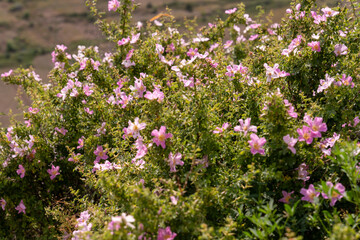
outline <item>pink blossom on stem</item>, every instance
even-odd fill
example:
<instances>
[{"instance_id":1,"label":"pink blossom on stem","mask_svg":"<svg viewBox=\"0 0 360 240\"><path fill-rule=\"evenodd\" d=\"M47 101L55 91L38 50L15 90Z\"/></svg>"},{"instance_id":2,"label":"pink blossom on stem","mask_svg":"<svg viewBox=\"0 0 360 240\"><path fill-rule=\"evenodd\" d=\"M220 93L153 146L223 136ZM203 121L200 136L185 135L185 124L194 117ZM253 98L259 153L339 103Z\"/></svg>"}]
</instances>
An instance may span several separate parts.
<instances>
[{"instance_id":1,"label":"pink blossom on stem","mask_svg":"<svg viewBox=\"0 0 360 240\"><path fill-rule=\"evenodd\" d=\"M324 120L320 117L315 117L315 119L313 120L307 115L305 115L304 120L309 126L311 131L311 137L314 138L321 138L321 132L326 132L327 130L327 128L326 123L321 122Z\"/></svg>"},{"instance_id":2,"label":"pink blossom on stem","mask_svg":"<svg viewBox=\"0 0 360 240\"><path fill-rule=\"evenodd\" d=\"M166 227L166 229L160 228L158 229L158 233L157 240L172 240L178 235L175 233L171 232L170 226Z\"/></svg>"},{"instance_id":3,"label":"pink blossom on stem","mask_svg":"<svg viewBox=\"0 0 360 240\"><path fill-rule=\"evenodd\" d=\"M17 171L16 171L19 176L20 174L20 178L24 178L25 174L25 172L26 172L24 167L20 164L18 167L19 167Z\"/></svg>"},{"instance_id":4,"label":"pink blossom on stem","mask_svg":"<svg viewBox=\"0 0 360 240\"><path fill-rule=\"evenodd\" d=\"M360 120L358 116L354 118L353 121L354 122L353 127L354 127L358 124L360 123Z\"/></svg>"},{"instance_id":5,"label":"pink blossom on stem","mask_svg":"<svg viewBox=\"0 0 360 240\"><path fill-rule=\"evenodd\" d=\"M320 42L318 41L313 41L309 43L308 42L308 46L312 48L313 52L314 51L320 52L321 51Z\"/></svg>"},{"instance_id":6,"label":"pink blossom on stem","mask_svg":"<svg viewBox=\"0 0 360 240\"><path fill-rule=\"evenodd\" d=\"M283 137L284 142L288 145L288 149L290 149L292 153L296 154L296 149L294 147L298 140L298 139L291 137L289 136L291 135L287 135Z\"/></svg>"},{"instance_id":7,"label":"pink blossom on stem","mask_svg":"<svg viewBox=\"0 0 360 240\"><path fill-rule=\"evenodd\" d=\"M173 205L177 205L178 200L179 198L174 196L170 196L170 199Z\"/></svg>"},{"instance_id":8,"label":"pink blossom on stem","mask_svg":"<svg viewBox=\"0 0 360 240\"><path fill-rule=\"evenodd\" d=\"M333 183L332 183L328 181L326 184L330 189L330 193L328 196L326 193L322 193L322 196L326 199L331 199L331 201L330 206L334 206L337 201L341 199L344 195L345 191L345 187L340 183L336 183L334 188Z\"/></svg>"},{"instance_id":9,"label":"pink blossom on stem","mask_svg":"<svg viewBox=\"0 0 360 240\"><path fill-rule=\"evenodd\" d=\"M146 87L143 83L141 79L136 79L134 85L135 86L130 86L130 91L131 89L134 93L135 91L135 96L138 96L139 98L143 97L144 92L146 91Z\"/></svg>"},{"instance_id":10,"label":"pink blossom on stem","mask_svg":"<svg viewBox=\"0 0 360 240\"><path fill-rule=\"evenodd\" d=\"M352 81L352 77L350 76L346 76L346 74L343 74L341 79L340 79L342 84L345 86L351 86L352 89L354 87L354 83Z\"/></svg>"},{"instance_id":11,"label":"pink blossom on stem","mask_svg":"<svg viewBox=\"0 0 360 240\"><path fill-rule=\"evenodd\" d=\"M69 130L66 130L63 126L60 130L58 127L55 127L55 130L65 136L68 131Z\"/></svg>"},{"instance_id":12,"label":"pink blossom on stem","mask_svg":"<svg viewBox=\"0 0 360 240\"><path fill-rule=\"evenodd\" d=\"M329 88L334 81L334 78L329 76L327 73L325 76L325 80L321 79L320 80L320 84L317 90L317 93L319 93L328 88Z\"/></svg>"},{"instance_id":13,"label":"pink blossom on stem","mask_svg":"<svg viewBox=\"0 0 360 240\"><path fill-rule=\"evenodd\" d=\"M348 52L348 48L343 44L336 44L334 48L334 52L336 56L342 55L346 55Z\"/></svg>"},{"instance_id":14,"label":"pink blossom on stem","mask_svg":"<svg viewBox=\"0 0 360 240\"><path fill-rule=\"evenodd\" d=\"M251 148L251 153L254 155L258 153L262 155L265 155L265 150L263 149L262 148L265 143L266 143L266 139L262 137L263 138L259 138L256 134L252 133L250 136L251 140L247 142L250 144Z\"/></svg>"},{"instance_id":15,"label":"pink blossom on stem","mask_svg":"<svg viewBox=\"0 0 360 240\"><path fill-rule=\"evenodd\" d=\"M289 200L292 198L291 195L292 194L295 192L293 191L289 193L285 191L282 191L283 196L284 197L280 199L279 202L283 202L284 203L289 204Z\"/></svg>"},{"instance_id":16,"label":"pink blossom on stem","mask_svg":"<svg viewBox=\"0 0 360 240\"><path fill-rule=\"evenodd\" d=\"M302 129L298 128L297 131L299 135L299 141L304 141L308 144L311 144L313 140L313 137L311 133L311 129L309 127L305 126L304 125Z\"/></svg>"},{"instance_id":17,"label":"pink blossom on stem","mask_svg":"<svg viewBox=\"0 0 360 240\"><path fill-rule=\"evenodd\" d=\"M18 212L19 215L21 212L25 214L26 214L26 210L25 212L26 208L23 202L23 201L24 200L21 200L18 206L15 208Z\"/></svg>"},{"instance_id":18,"label":"pink blossom on stem","mask_svg":"<svg viewBox=\"0 0 360 240\"><path fill-rule=\"evenodd\" d=\"M306 201L313 203L314 202L314 198L319 196L320 194L320 192L316 192L315 188L314 188L313 184L310 184L308 189L302 188L300 191L301 194L304 195L301 199L301 200Z\"/></svg>"},{"instance_id":19,"label":"pink blossom on stem","mask_svg":"<svg viewBox=\"0 0 360 240\"><path fill-rule=\"evenodd\" d=\"M12 69L7 72L1 74L1 77L8 77L12 74L13 70Z\"/></svg>"},{"instance_id":20,"label":"pink blossom on stem","mask_svg":"<svg viewBox=\"0 0 360 240\"><path fill-rule=\"evenodd\" d=\"M176 165L179 165L181 166L185 163L179 159L183 158L182 157L181 153L176 153L174 156L170 151L169 157L167 161L169 162L170 168L170 172L176 172Z\"/></svg>"},{"instance_id":21,"label":"pink blossom on stem","mask_svg":"<svg viewBox=\"0 0 360 240\"><path fill-rule=\"evenodd\" d=\"M324 7L326 8L322 8L321 11L324 13L325 17L332 17L337 15L338 14L340 13L337 11L335 11L328 7Z\"/></svg>"},{"instance_id":22,"label":"pink blossom on stem","mask_svg":"<svg viewBox=\"0 0 360 240\"><path fill-rule=\"evenodd\" d=\"M230 124L226 122L226 123L223 124L221 128L220 127L216 127L216 129L212 132L215 133L221 133L227 129L230 125Z\"/></svg>"},{"instance_id":23,"label":"pink blossom on stem","mask_svg":"<svg viewBox=\"0 0 360 240\"><path fill-rule=\"evenodd\" d=\"M251 41L257 40L256 39L260 36L257 34L253 35L251 35L248 40Z\"/></svg>"},{"instance_id":24,"label":"pink blossom on stem","mask_svg":"<svg viewBox=\"0 0 360 240\"><path fill-rule=\"evenodd\" d=\"M152 93L148 91L147 92L144 97L145 98L149 100L155 100L156 100L156 98L159 103L163 101L164 97L164 93L160 90L160 88L155 86L155 90Z\"/></svg>"},{"instance_id":25,"label":"pink blossom on stem","mask_svg":"<svg viewBox=\"0 0 360 240\"><path fill-rule=\"evenodd\" d=\"M108 3L108 11L116 11L120 6L120 2L117 0L110 0Z\"/></svg>"},{"instance_id":26,"label":"pink blossom on stem","mask_svg":"<svg viewBox=\"0 0 360 240\"><path fill-rule=\"evenodd\" d=\"M94 164L99 162L102 158L104 160L108 159L108 155L106 154L107 152L106 150L104 151L103 147L99 145L98 145L96 150L94 152L95 155L97 156L94 162Z\"/></svg>"},{"instance_id":27,"label":"pink blossom on stem","mask_svg":"<svg viewBox=\"0 0 360 240\"><path fill-rule=\"evenodd\" d=\"M308 176L309 173L307 171L308 167L305 163L301 163L303 164L300 164L298 168L295 170L298 170L298 179L303 180L304 182L310 179L310 176Z\"/></svg>"},{"instance_id":28,"label":"pink blossom on stem","mask_svg":"<svg viewBox=\"0 0 360 240\"><path fill-rule=\"evenodd\" d=\"M36 108L29 107L28 109L30 113L35 114L36 114L40 111L38 110L40 109Z\"/></svg>"},{"instance_id":29,"label":"pink blossom on stem","mask_svg":"<svg viewBox=\"0 0 360 240\"><path fill-rule=\"evenodd\" d=\"M140 131L146 128L146 123L140 123L138 117L136 117L133 124L129 119L129 127L127 129L127 134L133 136L133 138L136 138L140 136Z\"/></svg>"},{"instance_id":30,"label":"pink blossom on stem","mask_svg":"<svg viewBox=\"0 0 360 240\"><path fill-rule=\"evenodd\" d=\"M240 126L236 126L234 127L234 131L239 132L243 132L244 134L244 136L246 136L248 131L250 131L256 133L257 131L257 127L250 124L251 120L251 118L247 118L245 121L245 122L241 119L239 120Z\"/></svg>"},{"instance_id":31,"label":"pink blossom on stem","mask_svg":"<svg viewBox=\"0 0 360 240\"><path fill-rule=\"evenodd\" d=\"M311 14L314 19L314 23L316 24L320 24L322 22L326 22L327 19L325 15L318 15L316 12L312 11L311 10Z\"/></svg>"},{"instance_id":32,"label":"pink blossom on stem","mask_svg":"<svg viewBox=\"0 0 360 240\"><path fill-rule=\"evenodd\" d=\"M229 9L225 11L225 14L231 14L236 12L237 10L237 8L232 8L234 9Z\"/></svg>"},{"instance_id":33,"label":"pink blossom on stem","mask_svg":"<svg viewBox=\"0 0 360 240\"><path fill-rule=\"evenodd\" d=\"M50 170L49 168L47 171L50 175L50 179L52 180L58 175L60 175L59 171L60 167L58 166L55 167L53 164Z\"/></svg>"},{"instance_id":34,"label":"pink blossom on stem","mask_svg":"<svg viewBox=\"0 0 360 240\"><path fill-rule=\"evenodd\" d=\"M157 146L161 145L164 150L166 148L165 141L168 138L170 138L174 136L170 133L166 133L166 128L165 126L161 126L159 131L155 129L152 131L151 135L154 136L153 141Z\"/></svg>"},{"instance_id":35,"label":"pink blossom on stem","mask_svg":"<svg viewBox=\"0 0 360 240\"><path fill-rule=\"evenodd\" d=\"M135 160L143 158L147 153L148 151L147 146L143 143L143 139L140 135L135 142L135 144L134 144L137 150L137 154L136 155L132 161L133 164L135 161Z\"/></svg>"},{"instance_id":36,"label":"pink blossom on stem","mask_svg":"<svg viewBox=\"0 0 360 240\"><path fill-rule=\"evenodd\" d=\"M86 137L82 136L83 137L79 138L78 142L79 146L78 144L77 149L80 149L84 147L84 138Z\"/></svg>"},{"instance_id":37,"label":"pink blossom on stem","mask_svg":"<svg viewBox=\"0 0 360 240\"><path fill-rule=\"evenodd\" d=\"M114 231L118 231L121 227L125 228L129 227L133 229L136 227L131 223L135 222L135 218L133 216L122 213L121 216L112 217L112 221L110 223L109 222L108 229L112 231L112 235Z\"/></svg>"},{"instance_id":38,"label":"pink blossom on stem","mask_svg":"<svg viewBox=\"0 0 360 240\"><path fill-rule=\"evenodd\" d=\"M6 202L3 198L1 199L0 200L0 204L3 210L5 211Z\"/></svg>"},{"instance_id":39,"label":"pink blossom on stem","mask_svg":"<svg viewBox=\"0 0 360 240\"><path fill-rule=\"evenodd\" d=\"M117 42L119 46L124 45L130 42L130 37L126 37L128 38L124 38L120 40Z\"/></svg>"},{"instance_id":40,"label":"pink blossom on stem","mask_svg":"<svg viewBox=\"0 0 360 240\"><path fill-rule=\"evenodd\" d=\"M132 96L127 96L126 94L122 94L121 97L121 101L120 99L119 103L122 104L122 108L125 108L129 102L131 102L133 98Z\"/></svg>"}]
</instances>

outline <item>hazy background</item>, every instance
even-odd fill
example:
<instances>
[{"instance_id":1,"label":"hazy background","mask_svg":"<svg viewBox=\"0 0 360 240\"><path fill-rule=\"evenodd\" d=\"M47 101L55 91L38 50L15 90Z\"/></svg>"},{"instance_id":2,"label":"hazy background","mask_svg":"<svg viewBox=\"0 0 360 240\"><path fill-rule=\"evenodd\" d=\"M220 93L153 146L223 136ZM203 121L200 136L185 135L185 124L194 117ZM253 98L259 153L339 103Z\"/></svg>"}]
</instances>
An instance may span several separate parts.
<instances>
[{"instance_id":1,"label":"hazy background","mask_svg":"<svg viewBox=\"0 0 360 240\"><path fill-rule=\"evenodd\" d=\"M87 46L94 45L108 49L112 47L104 41L101 33L94 24L94 20L89 13L84 0L0 0L0 74L12 68L33 66L36 72L45 80L48 73L53 66L50 54L56 44L64 44L69 47L69 52L74 52L79 44ZM268 14L271 10L274 14L273 22L279 22L285 11L290 5L291 0L165 0L137 0L142 5L135 11L134 21L147 21L168 7L173 10L172 13L180 22L184 17L191 18L197 17L199 25L204 25L218 16L224 17L224 11L234 7L243 1L250 16L256 14L256 6L261 5ZM14 98L21 89L16 86L9 86L0 81L0 112L7 114L11 108L16 113L21 113L22 110L17 109L17 103ZM338 0L317 0L319 6L334 6ZM0 116L0 124L6 127L9 123L8 116ZM107 12L107 0L98 0L99 7ZM30 101L22 96L24 103L28 105ZM109 16L115 17L114 13Z\"/></svg>"}]
</instances>

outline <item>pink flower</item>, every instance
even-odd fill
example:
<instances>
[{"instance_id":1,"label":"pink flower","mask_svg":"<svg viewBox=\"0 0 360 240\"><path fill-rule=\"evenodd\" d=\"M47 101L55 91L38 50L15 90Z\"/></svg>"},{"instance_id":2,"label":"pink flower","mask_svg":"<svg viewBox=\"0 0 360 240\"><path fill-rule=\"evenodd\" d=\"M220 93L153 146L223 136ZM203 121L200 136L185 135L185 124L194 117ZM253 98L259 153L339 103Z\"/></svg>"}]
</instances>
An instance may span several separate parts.
<instances>
[{"instance_id":1,"label":"pink flower","mask_svg":"<svg viewBox=\"0 0 360 240\"><path fill-rule=\"evenodd\" d=\"M300 164L298 168L295 170L298 170L298 179L303 180L304 182L310 179L310 176L308 176L308 172L307 171L308 167L305 163L301 163L303 164Z\"/></svg>"},{"instance_id":2,"label":"pink flower","mask_svg":"<svg viewBox=\"0 0 360 240\"><path fill-rule=\"evenodd\" d=\"M131 223L135 222L135 218L133 216L122 213L121 216L112 217L112 221L109 223L108 228L108 229L112 231L112 235L114 230L117 231L122 227L126 228L129 227L133 229L136 227Z\"/></svg>"},{"instance_id":3,"label":"pink flower","mask_svg":"<svg viewBox=\"0 0 360 240\"><path fill-rule=\"evenodd\" d=\"M79 146L77 146L77 149L80 149L84 147L84 138L86 137L82 136L83 137L79 138L78 142Z\"/></svg>"},{"instance_id":4,"label":"pink flower","mask_svg":"<svg viewBox=\"0 0 360 240\"><path fill-rule=\"evenodd\" d=\"M3 210L5 211L6 202L3 198L0 200L0 204Z\"/></svg>"},{"instance_id":5,"label":"pink flower","mask_svg":"<svg viewBox=\"0 0 360 240\"><path fill-rule=\"evenodd\" d=\"M360 123L360 120L358 116L353 119L354 122L353 127L354 127Z\"/></svg>"},{"instance_id":6,"label":"pink flower","mask_svg":"<svg viewBox=\"0 0 360 240\"><path fill-rule=\"evenodd\" d=\"M161 145L164 150L166 148L165 141L168 138L170 138L174 136L170 133L166 133L166 128L165 126L161 126L159 131L155 129L152 131L151 135L154 136L153 140L154 142L157 146Z\"/></svg>"},{"instance_id":7,"label":"pink flower","mask_svg":"<svg viewBox=\"0 0 360 240\"><path fill-rule=\"evenodd\" d=\"M49 168L47 171L50 175L50 179L53 180L56 176L60 174L59 171L60 167L58 166L55 167L53 164L50 170Z\"/></svg>"},{"instance_id":8,"label":"pink flower","mask_svg":"<svg viewBox=\"0 0 360 240\"><path fill-rule=\"evenodd\" d=\"M240 126L236 126L234 127L234 131L239 132L243 132L244 134L244 136L246 136L248 131L255 132L256 134L257 130L257 127L252 125L250 125L251 119L252 118L247 118L245 121L245 122L241 119L239 120Z\"/></svg>"},{"instance_id":9,"label":"pink flower","mask_svg":"<svg viewBox=\"0 0 360 240\"><path fill-rule=\"evenodd\" d=\"M300 191L300 193L304 195L301 199L301 200L306 201L313 203L315 197L317 197L321 194L318 192L316 192L314 187L313 184L310 184L308 189L302 188Z\"/></svg>"},{"instance_id":10,"label":"pink flower","mask_svg":"<svg viewBox=\"0 0 360 240\"><path fill-rule=\"evenodd\" d=\"M141 136L139 136L135 142L135 144L134 144L137 150L137 153L134 159L132 159L132 163L136 162L135 161L135 160L143 158L146 154L147 154L148 150L146 146L143 142L143 140Z\"/></svg>"},{"instance_id":11,"label":"pink flower","mask_svg":"<svg viewBox=\"0 0 360 240\"><path fill-rule=\"evenodd\" d=\"M324 21L325 23L327 19L325 15L319 15L316 13L317 12L311 11L312 17L314 18L314 22L315 24L319 24Z\"/></svg>"},{"instance_id":12,"label":"pink flower","mask_svg":"<svg viewBox=\"0 0 360 240\"><path fill-rule=\"evenodd\" d=\"M60 130L58 127L55 127L55 130L65 136L68 131L69 130L66 130L63 126Z\"/></svg>"},{"instance_id":13,"label":"pink flower","mask_svg":"<svg viewBox=\"0 0 360 240\"><path fill-rule=\"evenodd\" d=\"M297 118L298 114L294 111L294 107L291 105L287 111L287 113L288 113L290 117Z\"/></svg>"},{"instance_id":14,"label":"pink flower","mask_svg":"<svg viewBox=\"0 0 360 240\"><path fill-rule=\"evenodd\" d=\"M324 14L326 17L330 17L335 16L340 13L337 11L335 11L328 7L325 8L322 8L321 10Z\"/></svg>"},{"instance_id":15,"label":"pink flower","mask_svg":"<svg viewBox=\"0 0 360 240\"><path fill-rule=\"evenodd\" d=\"M236 12L237 10L237 8L232 8L234 9L229 9L225 11L225 14L231 14Z\"/></svg>"},{"instance_id":16,"label":"pink flower","mask_svg":"<svg viewBox=\"0 0 360 240\"><path fill-rule=\"evenodd\" d=\"M232 45L233 41L232 40L228 40L224 45L224 49L226 49L230 47Z\"/></svg>"},{"instance_id":17,"label":"pink flower","mask_svg":"<svg viewBox=\"0 0 360 240\"><path fill-rule=\"evenodd\" d=\"M15 209L18 210L19 215L21 212L25 214L26 214L26 210L25 212L26 208L24 204L22 199L19 204Z\"/></svg>"},{"instance_id":18,"label":"pink flower","mask_svg":"<svg viewBox=\"0 0 360 240\"><path fill-rule=\"evenodd\" d=\"M141 98L142 96L143 98L143 94L146 90L146 86L143 83L141 79L136 79L135 82L134 86L130 86L130 89L136 93L135 97L136 96L137 96Z\"/></svg>"},{"instance_id":19,"label":"pink flower","mask_svg":"<svg viewBox=\"0 0 360 240\"><path fill-rule=\"evenodd\" d=\"M283 202L284 203L289 204L289 200L291 199L291 194L292 194L295 192L293 191L289 193L285 192L287 191L282 191L283 196L284 197L280 199L279 202Z\"/></svg>"},{"instance_id":20,"label":"pink flower","mask_svg":"<svg viewBox=\"0 0 360 240\"><path fill-rule=\"evenodd\" d=\"M95 155L97 156L94 162L94 164L99 162L102 158L104 160L108 159L107 151L104 151L102 146L100 146L98 145L96 150L94 152Z\"/></svg>"},{"instance_id":21,"label":"pink flower","mask_svg":"<svg viewBox=\"0 0 360 240\"><path fill-rule=\"evenodd\" d=\"M313 41L309 43L308 42L308 46L312 48L313 52L314 51L320 52L321 51L320 42L318 41Z\"/></svg>"},{"instance_id":22,"label":"pink flower","mask_svg":"<svg viewBox=\"0 0 360 240\"><path fill-rule=\"evenodd\" d=\"M309 125L311 132L311 137L314 138L321 138L321 132L326 132L327 130L327 128L326 123L321 122L324 120L320 117L315 117L315 119L313 120L306 114L304 118L304 121Z\"/></svg>"},{"instance_id":23,"label":"pink flower","mask_svg":"<svg viewBox=\"0 0 360 240\"><path fill-rule=\"evenodd\" d=\"M38 110L40 109L36 108L29 107L28 109L30 113L35 114L36 114L40 111Z\"/></svg>"},{"instance_id":24,"label":"pink flower","mask_svg":"<svg viewBox=\"0 0 360 240\"><path fill-rule=\"evenodd\" d=\"M164 93L160 90L160 88L155 86L155 90L151 93L150 91L147 91L144 97L145 98L149 100L155 100L156 100L156 98L159 103L163 101L164 97Z\"/></svg>"},{"instance_id":25,"label":"pink flower","mask_svg":"<svg viewBox=\"0 0 360 240\"><path fill-rule=\"evenodd\" d=\"M116 11L120 6L120 2L117 0L110 0L108 3L108 11Z\"/></svg>"},{"instance_id":26,"label":"pink flower","mask_svg":"<svg viewBox=\"0 0 360 240\"><path fill-rule=\"evenodd\" d=\"M122 94L121 97L121 101L120 99L119 103L122 104L122 108L125 108L129 102L131 102L133 98L132 96L127 96L126 94Z\"/></svg>"},{"instance_id":27,"label":"pink flower","mask_svg":"<svg viewBox=\"0 0 360 240\"><path fill-rule=\"evenodd\" d=\"M182 157L181 153L177 153L174 155L170 152L168 161L170 166L170 172L176 172L176 167L175 169L176 165L178 165L183 166L184 162L180 160Z\"/></svg>"},{"instance_id":28,"label":"pink flower","mask_svg":"<svg viewBox=\"0 0 360 240\"><path fill-rule=\"evenodd\" d=\"M160 228L159 227L158 233L157 240L172 240L178 235L175 233L171 232L170 226L166 227L166 229Z\"/></svg>"},{"instance_id":29,"label":"pink flower","mask_svg":"<svg viewBox=\"0 0 360 240\"><path fill-rule=\"evenodd\" d=\"M170 199L173 205L177 205L178 200L179 198L174 196L170 196Z\"/></svg>"},{"instance_id":30,"label":"pink flower","mask_svg":"<svg viewBox=\"0 0 360 240\"><path fill-rule=\"evenodd\" d=\"M197 56L198 52L198 49L196 48L194 49L192 48L191 47L187 53L187 57L188 55L191 59L196 56Z\"/></svg>"},{"instance_id":31,"label":"pink flower","mask_svg":"<svg viewBox=\"0 0 360 240\"><path fill-rule=\"evenodd\" d=\"M348 52L348 48L343 44L336 44L334 48L334 52L336 56L342 55L346 55Z\"/></svg>"},{"instance_id":32,"label":"pink flower","mask_svg":"<svg viewBox=\"0 0 360 240\"><path fill-rule=\"evenodd\" d=\"M130 37L126 37L128 38L124 38L120 40L117 42L119 46L124 45L130 42Z\"/></svg>"},{"instance_id":33,"label":"pink flower","mask_svg":"<svg viewBox=\"0 0 360 240\"><path fill-rule=\"evenodd\" d=\"M265 143L266 143L266 139L264 138L259 138L256 134L252 133L250 136L251 140L247 142L250 144L251 148L251 152L254 156L257 152L258 153L262 155L265 155L265 150L263 149L262 148Z\"/></svg>"},{"instance_id":34,"label":"pink flower","mask_svg":"<svg viewBox=\"0 0 360 240\"><path fill-rule=\"evenodd\" d=\"M94 92L89 85L85 84L84 86L83 84L83 91L86 96L89 96Z\"/></svg>"},{"instance_id":35,"label":"pink flower","mask_svg":"<svg viewBox=\"0 0 360 240\"><path fill-rule=\"evenodd\" d=\"M306 141L307 144L311 144L313 140L313 137L311 133L311 129L309 127L305 126L304 125L302 129L298 128L297 131L299 135L299 141Z\"/></svg>"},{"instance_id":36,"label":"pink flower","mask_svg":"<svg viewBox=\"0 0 360 240\"><path fill-rule=\"evenodd\" d=\"M12 69L7 72L1 74L1 77L8 77L12 74L13 70Z\"/></svg>"},{"instance_id":37,"label":"pink flower","mask_svg":"<svg viewBox=\"0 0 360 240\"><path fill-rule=\"evenodd\" d=\"M251 41L252 41L258 38L260 36L257 34L253 35L251 35L248 40Z\"/></svg>"},{"instance_id":38,"label":"pink flower","mask_svg":"<svg viewBox=\"0 0 360 240\"><path fill-rule=\"evenodd\" d=\"M344 195L345 191L345 187L340 183L336 183L335 187L334 188L332 183L328 181L327 183L326 181L326 185L330 188L329 192L330 194L328 195L324 193L322 193L322 196L326 199L331 199L331 201L330 206L334 206L336 202L337 201L341 199Z\"/></svg>"},{"instance_id":39,"label":"pink flower","mask_svg":"<svg viewBox=\"0 0 360 240\"><path fill-rule=\"evenodd\" d=\"M214 133L221 133L227 129L230 125L230 124L226 122L226 123L223 124L221 128L217 127L216 128L213 132Z\"/></svg>"},{"instance_id":40,"label":"pink flower","mask_svg":"<svg viewBox=\"0 0 360 240\"><path fill-rule=\"evenodd\" d=\"M283 137L284 142L287 144L288 144L288 149L292 150L290 151L293 152L295 155L296 153L296 149L294 147L298 140L298 139L291 137L289 136L291 135L287 135Z\"/></svg>"},{"instance_id":41,"label":"pink flower","mask_svg":"<svg viewBox=\"0 0 360 240\"><path fill-rule=\"evenodd\" d=\"M24 178L25 174L25 168L20 164L18 167L20 168L16 171L18 175L20 175L21 178Z\"/></svg>"},{"instance_id":42,"label":"pink flower","mask_svg":"<svg viewBox=\"0 0 360 240\"><path fill-rule=\"evenodd\" d=\"M334 81L334 78L329 76L327 73L325 76L325 80L321 79L320 80L320 84L317 90L317 93L319 93L328 88L329 88Z\"/></svg>"},{"instance_id":43,"label":"pink flower","mask_svg":"<svg viewBox=\"0 0 360 240\"><path fill-rule=\"evenodd\" d=\"M81 154L80 153L74 154L76 153L72 153L70 158L67 160L70 162L78 162L79 158L80 155L81 157Z\"/></svg>"},{"instance_id":44,"label":"pink flower","mask_svg":"<svg viewBox=\"0 0 360 240\"><path fill-rule=\"evenodd\" d=\"M140 136L140 131L146 128L146 123L140 123L138 117L136 117L133 124L130 120L129 123L129 127L127 129L127 135L132 135L134 139Z\"/></svg>"},{"instance_id":45,"label":"pink flower","mask_svg":"<svg viewBox=\"0 0 360 240\"><path fill-rule=\"evenodd\" d=\"M340 79L342 84L346 86L351 86L352 88L354 87L354 83L352 81L352 77L350 76L346 76L346 74L343 74L341 79Z\"/></svg>"},{"instance_id":46,"label":"pink flower","mask_svg":"<svg viewBox=\"0 0 360 240\"><path fill-rule=\"evenodd\" d=\"M139 38L141 33L136 33L138 34L134 34L132 35L130 43L133 44L137 42Z\"/></svg>"}]
</instances>

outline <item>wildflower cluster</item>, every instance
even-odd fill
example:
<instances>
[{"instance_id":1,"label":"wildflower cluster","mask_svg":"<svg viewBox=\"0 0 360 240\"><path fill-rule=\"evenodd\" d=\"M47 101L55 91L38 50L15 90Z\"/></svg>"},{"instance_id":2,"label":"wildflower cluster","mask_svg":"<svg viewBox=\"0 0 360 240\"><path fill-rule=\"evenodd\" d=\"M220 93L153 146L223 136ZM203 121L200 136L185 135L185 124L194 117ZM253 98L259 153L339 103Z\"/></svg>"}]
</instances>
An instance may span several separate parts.
<instances>
[{"instance_id":1,"label":"wildflower cluster","mask_svg":"<svg viewBox=\"0 0 360 240\"><path fill-rule=\"evenodd\" d=\"M291 235L312 239L331 238L337 223L358 231L357 216L360 210L359 169L359 76L358 39L360 28L354 0L332 9L326 7L317 11L313 1L293 1L283 22L269 24L245 14L243 4L225 11L226 20L219 19L196 31L189 22L183 32L170 13L164 13L145 23L131 21L131 12L138 6L132 0L108 0L107 12L120 13L118 22L105 21L98 11L95 0L87 0L88 4L99 25L113 45L113 51L104 53L97 47L78 46L78 52L71 54L65 45L57 45L52 55L53 69L50 73L48 83L44 83L32 69L17 69L1 74L1 79L8 83L21 85L32 100L32 104L23 109L25 122L16 122L0 130L0 238L68 238L70 233L73 239L244 239L248 238L281 239Z\"/></svg>"}]
</instances>

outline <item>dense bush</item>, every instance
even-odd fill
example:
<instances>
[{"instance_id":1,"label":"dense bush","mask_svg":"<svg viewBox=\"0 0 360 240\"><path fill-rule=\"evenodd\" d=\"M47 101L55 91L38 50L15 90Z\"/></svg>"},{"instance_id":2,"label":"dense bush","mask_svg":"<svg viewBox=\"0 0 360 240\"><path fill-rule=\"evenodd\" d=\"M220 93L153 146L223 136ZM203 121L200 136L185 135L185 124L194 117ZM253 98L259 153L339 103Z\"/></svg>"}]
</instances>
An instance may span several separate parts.
<instances>
[{"instance_id":1,"label":"dense bush","mask_svg":"<svg viewBox=\"0 0 360 240\"><path fill-rule=\"evenodd\" d=\"M2 74L2 81L22 86L33 102L24 114L25 123L14 121L9 128L1 130L0 213L0 237L14 239L51 239L56 238L93 239L359 239L360 176L359 153L360 112L359 83L360 43L359 4L349 1L333 9L327 8L318 9L313 0L294 1L281 24L253 20L245 13L242 5L226 11L228 18L198 29L192 21L186 22L184 30L180 30L170 13L160 15L145 24L131 22L131 13L137 5L129 0L110 0L108 10L119 12L119 22L108 22L97 8L95 0L89 0L88 4L104 34L117 48L111 53L100 54L98 48L79 46L77 53L71 55L63 45L57 45L52 55L54 67L49 76L49 83L44 83L32 69L19 69Z\"/></svg>"}]
</instances>

